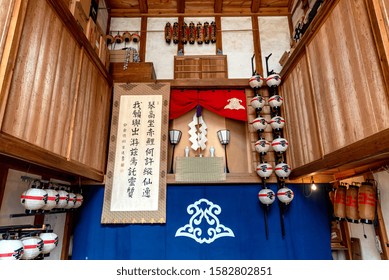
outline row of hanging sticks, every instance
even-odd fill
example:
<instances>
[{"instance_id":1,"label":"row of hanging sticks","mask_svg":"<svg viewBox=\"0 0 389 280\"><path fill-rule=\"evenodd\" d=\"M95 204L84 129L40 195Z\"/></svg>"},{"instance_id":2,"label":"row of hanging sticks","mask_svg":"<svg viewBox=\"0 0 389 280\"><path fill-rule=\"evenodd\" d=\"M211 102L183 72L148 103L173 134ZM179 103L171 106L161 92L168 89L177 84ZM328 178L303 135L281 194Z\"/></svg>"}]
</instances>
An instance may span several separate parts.
<instances>
[{"instance_id":1,"label":"row of hanging sticks","mask_svg":"<svg viewBox=\"0 0 389 280\"><path fill-rule=\"evenodd\" d=\"M172 40L174 44L178 44L180 41L184 44L187 44L188 41L190 45L196 42L199 44L203 44L203 42L207 44L216 42L216 24L213 20L210 25L207 21L203 24L199 22L195 25L192 21L188 26L185 22L180 26L178 22L173 23L173 25L169 22L166 23L164 31L165 31L165 40L169 45Z\"/></svg>"}]
</instances>

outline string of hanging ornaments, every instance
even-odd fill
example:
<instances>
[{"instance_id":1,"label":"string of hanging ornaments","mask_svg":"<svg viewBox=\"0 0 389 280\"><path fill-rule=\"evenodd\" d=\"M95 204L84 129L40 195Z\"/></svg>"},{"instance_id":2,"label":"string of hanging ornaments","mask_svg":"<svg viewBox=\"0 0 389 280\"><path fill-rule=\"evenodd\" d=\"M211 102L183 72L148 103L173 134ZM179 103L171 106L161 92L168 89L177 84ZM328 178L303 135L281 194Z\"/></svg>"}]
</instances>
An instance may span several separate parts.
<instances>
[{"instance_id":1,"label":"string of hanging ornaments","mask_svg":"<svg viewBox=\"0 0 389 280\"><path fill-rule=\"evenodd\" d=\"M281 76L273 71L268 71L268 60L271 54L266 58L267 74L267 78L262 78L254 69L253 61L255 54L252 58L252 76L249 81L249 85L253 88L254 96L250 101L250 105L255 109L256 117L251 124L258 135L258 139L255 144L255 149L259 156L259 163L256 168L257 174L261 177L262 187L258 194L258 198L264 211L264 217L266 236L268 240L268 213L270 209L270 205L274 203L276 196L279 201L282 235L283 239L285 235L284 218L284 214L289 204L293 199L294 195L293 191L286 186L285 181L289 176L291 172L290 166L286 163L285 152L288 147L288 141L283 136L283 129L285 125L285 121L281 114L281 106L283 102L283 98L278 93L278 87L281 82ZM274 169L277 176L277 187L278 185L277 196L266 184L266 180L269 179L273 172L273 166L266 161L265 157L270 149L271 146L275 154L275 161L276 165ZM261 114L266 102L265 98L260 95L260 89L265 81L269 90L268 104L271 108L271 120L268 122ZM271 143L262 135L269 123L272 128L273 139Z\"/></svg>"},{"instance_id":2,"label":"string of hanging ornaments","mask_svg":"<svg viewBox=\"0 0 389 280\"><path fill-rule=\"evenodd\" d=\"M123 32L117 31L115 35L112 34L116 32L112 32L109 34L105 35L105 38L107 46L112 50L114 50L117 44L119 45L123 43L124 43L124 47L121 49L128 49L127 46L130 42L137 43L141 42L140 41L140 35L136 32L130 33L129 31L125 31Z\"/></svg>"},{"instance_id":3,"label":"string of hanging ornaments","mask_svg":"<svg viewBox=\"0 0 389 280\"><path fill-rule=\"evenodd\" d=\"M367 179L362 182L353 182L349 184L341 182L340 184L336 182L332 189L329 193L330 199L333 205L333 216L336 221L346 220L351 223L373 224L376 219L376 212L378 199L378 190L376 181L371 179Z\"/></svg>"},{"instance_id":4,"label":"string of hanging ornaments","mask_svg":"<svg viewBox=\"0 0 389 280\"><path fill-rule=\"evenodd\" d=\"M50 225L48 224L42 226L26 225L17 225L0 227L0 260L42 260L46 257L49 257L51 252L58 246L59 239L57 234L53 232Z\"/></svg>"},{"instance_id":5,"label":"string of hanging ornaments","mask_svg":"<svg viewBox=\"0 0 389 280\"><path fill-rule=\"evenodd\" d=\"M362 182L352 182L349 184L342 182L335 182L328 194L333 207L333 214L332 212L334 222L338 223L341 221L346 221L355 224L361 224L364 234L364 238L368 238L365 232L365 225L370 225L374 227L377 225L378 218L377 213L377 207L379 200L379 194L378 183L373 179L367 179ZM382 252L382 248L379 239L376 239L377 248L381 254Z\"/></svg>"},{"instance_id":6,"label":"string of hanging ornaments","mask_svg":"<svg viewBox=\"0 0 389 280\"><path fill-rule=\"evenodd\" d=\"M206 22L203 24L199 21L196 25L194 22L190 22L189 25L184 21L180 26L178 22L174 22L173 25L169 22L166 23L164 30L165 42L169 44L173 41L174 44L178 44L181 40L182 45L188 43L192 45L196 43L200 45L204 43L207 44L216 42L216 24L213 20L211 23Z\"/></svg>"},{"instance_id":7,"label":"string of hanging ornaments","mask_svg":"<svg viewBox=\"0 0 389 280\"><path fill-rule=\"evenodd\" d=\"M11 217L19 217L29 215L41 214L58 213L69 211L79 208L83 203L82 189L73 192L69 186L57 184L51 182L28 177L22 175L22 181L29 182L29 188L21 194L20 201L25 210L25 214L12 214Z\"/></svg>"}]
</instances>

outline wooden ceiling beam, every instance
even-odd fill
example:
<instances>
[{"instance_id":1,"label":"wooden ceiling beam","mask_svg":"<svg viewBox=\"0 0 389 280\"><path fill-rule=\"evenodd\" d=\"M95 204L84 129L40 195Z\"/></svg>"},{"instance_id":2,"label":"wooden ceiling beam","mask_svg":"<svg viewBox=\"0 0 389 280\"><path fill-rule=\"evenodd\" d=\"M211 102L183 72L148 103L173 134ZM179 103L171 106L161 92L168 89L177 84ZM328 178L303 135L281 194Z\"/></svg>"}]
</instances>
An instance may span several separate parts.
<instances>
[{"instance_id":1,"label":"wooden ceiling beam","mask_svg":"<svg viewBox=\"0 0 389 280\"><path fill-rule=\"evenodd\" d=\"M148 4L147 0L138 0L139 2L139 8L141 13L148 13Z\"/></svg>"},{"instance_id":2,"label":"wooden ceiling beam","mask_svg":"<svg viewBox=\"0 0 389 280\"><path fill-rule=\"evenodd\" d=\"M254 13L258 13L261 3L261 0L252 0L251 5L251 12Z\"/></svg>"},{"instance_id":3,"label":"wooden ceiling beam","mask_svg":"<svg viewBox=\"0 0 389 280\"><path fill-rule=\"evenodd\" d=\"M117 17L139 17L143 16L152 17L175 17L182 16L184 13L179 13L175 10L170 9L155 11L157 10L151 10L149 9L148 13L141 13L137 12L132 9L111 9L110 14L110 18ZM289 15L288 9L285 7L261 7L256 15L261 16L285 16ZM212 12L206 13L208 12L201 13L202 17L227 16L251 16L254 14L248 9L247 11L226 12L218 13ZM185 17L198 17L200 13L184 11ZM55 1L51 0L49 1Z\"/></svg>"},{"instance_id":4,"label":"wooden ceiling beam","mask_svg":"<svg viewBox=\"0 0 389 280\"><path fill-rule=\"evenodd\" d=\"M177 0L177 13L185 13L185 0Z\"/></svg>"}]
</instances>

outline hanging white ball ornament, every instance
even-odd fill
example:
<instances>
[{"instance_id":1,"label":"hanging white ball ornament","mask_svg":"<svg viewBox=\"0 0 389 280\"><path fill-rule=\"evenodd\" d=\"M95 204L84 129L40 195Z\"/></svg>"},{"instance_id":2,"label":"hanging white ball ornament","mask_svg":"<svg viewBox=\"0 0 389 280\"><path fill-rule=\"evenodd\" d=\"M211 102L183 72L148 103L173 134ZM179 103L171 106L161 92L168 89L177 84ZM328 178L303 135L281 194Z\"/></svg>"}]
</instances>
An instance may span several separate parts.
<instances>
[{"instance_id":1,"label":"hanging white ball ornament","mask_svg":"<svg viewBox=\"0 0 389 280\"><path fill-rule=\"evenodd\" d=\"M267 205L268 205L272 204L275 200L276 195L275 194L271 189L268 189L264 188L266 189L261 189L258 194L258 198L261 203Z\"/></svg>"},{"instance_id":2,"label":"hanging white ball ornament","mask_svg":"<svg viewBox=\"0 0 389 280\"><path fill-rule=\"evenodd\" d=\"M76 200L75 204L73 208L79 208L83 203L83 199L84 201L83 195L79 193L77 193L76 196Z\"/></svg>"},{"instance_id":3,"label":"hanging white ball ornament","mask_svg":"<svg viewBox=\"0 0 389 280\"><path fill-rule=\"evenodd\" d=\"M272 118L269 123L271 125L272 129L276 130L280 130L281 129L285 126L285 122L284 118L283 118L280 116L276 116Z\"/></svg>"},{"instance_id":4,"label":"hanging white ball ornament","mask_svg":"<svg viewBox=\"0 0 389 280\"><path fill-rule=\"evenodd\" d=\"M20 240L22 241L24 248L24 254L23 254L21 259L28 260L34 259L35 258L42 252L43 246L44 244L42 239L38 237L25 237Z\"/></svg>"},{"instance_id":5,"label":"hanging white ball ornament","mask_svg":"<svg viewBox=\"0 0 389 280\"><path fill-rule=\"evenodd\" d=\"M259 118L255 118L252 123L254 129L258 131L258 130L263 131L267 127L267 123L266 119L262 117L257 117Z\"/></svg>"},{"instance_id":6,"label":"hanging white ball ornament","mask_svg":"<svg viewBox=\"0 0 389 280\"><path fill-rule=\"evenodd\" d=\"M275 166L275 172L278 177L284 179L288 178L291 172L291 168L288 164L284 163L280 163Z\"/></svg>"},{"instance_id":7,"label":"hanging white ball ornament","mask_svg":"<svg viewBox=\"0 0 389 280\"><path fill-rule=\"evenodd\" d=\"M26 212L30 212L32 213L44 207L47 202L47 199L48 195L46 191L42 189L34 187L31 187L31 188L23 192L20 198L21 204L23 205L26 210Z\"/></svg>"},{"instance_id":8,"label":"hanging white ball ornament","mask_svg":"<svg viewBox=\"0 0 389 280\"><path fill-rule=\"evenodd\" d=\"M261 177L266 179L270 177L273 171L273 166L268 163L261 163L257 165L256 170L257 174Z\"/></svg>"},{"instance_id":9,"label":"hanging white ball ornament","mask_svg":"<svg viewBox=\"0 0 389 280\"><path fill-rule=\"evenodd\" d=\"M43 243L42 254L46 255L48 254L57 247L59 241L58 238L57 234L56 234L52 232L41 232L39 236L43 241Z\"/></svg>"},{"instance_id":10,"label":"hanging white ball ornament","mask_svg":"<svg viewBox=\"0 0 389 280\"><path fill-rule=\"evenodd\" d=\"M269 151L271 143L265 139L259 139L255 144L255 150L260 154L265 154Z\"/></svg>"},{"instance_id":11,"label":"hanging white ball ornament","mask_svg":"<svg viewBox=\"0 0 389 280\"><path fill-rule=\"evenodd\" d=\"M282 202L286 204L288 204L293 200L294 196L294 192L290 189L286 187L282 188L280 188L277 192L277 198Z\"/></svg>"},{"instance_id":12,"label":"hanging white ball ornament","mask_svg":"<svg viewBox=\"0 0 389 280\"><path fill-rule=\"evenodd\" d=\"M288 147L289 143L288 142L285 138L278 137L272 141L272 147L275 152L282 153L286 151Z\"/></svg>"},{"instance_id":13,"label":"hanging white ball ornament","mask_svg":"<svg viewBox=\"0 0 389 280\"><path fill-rule=\"evenodd\" d=\"M277 73L269 75L266 79L266 83L268 86L269 87L275 87L280 85L281 81L281 76L278 74Z\"/></svg>"},{"instance_id":14,"label":"hanging white ball ornament","mask_svg":"<svg viewBox=\"0 0 389 280\"><path fill-rule=\"evenodd\" d=\"M255 109L262 109L264 107L265 103L266 103L264 98L260 96L257 96L253 97L250 101L250 105Z\"/></svg>"},{"instance_id":15,"label":"hanging white ball ornament","mask_svg":"<svg viewBox=\"0 0 389 280\"><path fill-rule=\"evenodd\" d=\"M14 239L3 239L5 240L0 240L0 260L20 260L24 252L24 248L23 244L20 240Z\"/></svg>"},{"instance_id":16,"label":"hanging white ball ornament","mask_svg":"<svg viewBox=\"0 0 389 280\"><path fill-rule=\"evenodd\" d=\"M271 96L268 100L269 106L272 108L276 108L281 106L283 102L283 97L282 97L279 95L275 95Z\"/></svg>"},{"instance_id":17,"label":"hanging white ball ornament","mask_svg":"<svg viewBox=\"0 0 389 280\"><path fill-rule=\"evenodd\" d=\"M256 74L257 75L253 75L249 80L249 85L253 88L260 88L263 84L263 80L264 80L260 75Z\"/></svg>"}]
</instances>

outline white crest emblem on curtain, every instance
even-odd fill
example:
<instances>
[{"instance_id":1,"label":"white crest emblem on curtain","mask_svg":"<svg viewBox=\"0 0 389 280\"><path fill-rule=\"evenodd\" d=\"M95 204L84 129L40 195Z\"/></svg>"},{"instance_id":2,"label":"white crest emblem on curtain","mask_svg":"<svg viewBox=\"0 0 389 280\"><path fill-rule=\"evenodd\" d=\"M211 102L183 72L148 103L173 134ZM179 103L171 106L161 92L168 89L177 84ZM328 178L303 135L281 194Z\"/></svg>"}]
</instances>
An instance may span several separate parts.
<instances>
[{"instance_id":1,"label":"white crest emblem on curtain","mask_svg":"<svg viewBox=\"0 0 389 280\"><path fill-rule=\"evenodd\" d=\"M188 237L193 239L200 244L205 243L209 244L219 238L224 237L235 237L233 231L229 228L221 224L217 216L221 213L221 207L218 205L204 198L203 198L187 206L187 213L191 215L189 223L184 226L179 228L176 232L175 237L181 236Z\"/></svg>"},{"instance_id":2,"label":"white crest emblem on curtain","mask_svg":"<svg viewBox=\"0 0 389 280\"><path fill-rule=\"evenodd\" d=\"M245 107L240 104L243 101L237 98L230 98L232 99L228 99L227 102L230 102L223 108L225 109L238 110L242 109L245 110Z\"/></svg>"}]
</instances>

